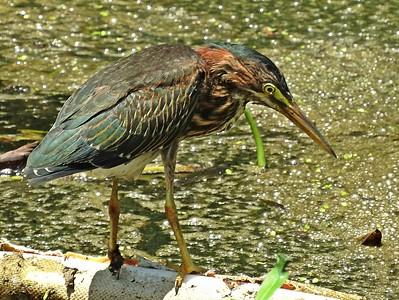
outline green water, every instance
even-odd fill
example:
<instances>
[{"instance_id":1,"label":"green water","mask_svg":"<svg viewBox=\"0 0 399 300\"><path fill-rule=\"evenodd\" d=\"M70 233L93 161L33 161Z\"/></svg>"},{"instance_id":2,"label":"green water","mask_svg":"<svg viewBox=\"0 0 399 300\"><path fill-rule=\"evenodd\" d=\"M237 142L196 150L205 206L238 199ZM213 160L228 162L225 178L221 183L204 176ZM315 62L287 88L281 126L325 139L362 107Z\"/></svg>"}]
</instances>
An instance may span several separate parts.
<instances>
[{"instance_id":1,"label":"green water","mask_svg":"<svg viewBox=\"0 0 399 300\"><path fill-rule=\"evenodd\" d=\"M183 142L177 159L184 164L199 163L204 171L177 177L176 197L184 232L195 261L207 268L215 268L221 273L257 275L265 273L274 263L276 252L291 254L293 261L289 268L291 278L342 291L365 295L372 299L399 299L399 150L399 79L399 5L397 1L296 1L223 1L218 4L208 1L95 1L0 1L0 153L24 144L20 129L48 130L64 100L98 69L120 57L154 44L180 42L194 46L212 40L240 42L256 48L273 59L284 72L291 90L303 109L312 118L334 147L340 159L333 160L283 117L267 109L251 106L264 138L269 166L263 172L256 167L254 145L244 116L230 132ZM58 249L104 255L108 225L106 209L110 190L110 182L91 180L57 181L35 189L4 175L0 179L0 237L40 249ZM124 254L131 255L138 249L159 257L178 260L176 245L163 213L163 175L145 176L135 183L122 183L120 196L122 205L120 239ZM357 244L356 237L378 228L383 232L383 246L379 248L362 247Z\"/></svg>"}]
</instances>

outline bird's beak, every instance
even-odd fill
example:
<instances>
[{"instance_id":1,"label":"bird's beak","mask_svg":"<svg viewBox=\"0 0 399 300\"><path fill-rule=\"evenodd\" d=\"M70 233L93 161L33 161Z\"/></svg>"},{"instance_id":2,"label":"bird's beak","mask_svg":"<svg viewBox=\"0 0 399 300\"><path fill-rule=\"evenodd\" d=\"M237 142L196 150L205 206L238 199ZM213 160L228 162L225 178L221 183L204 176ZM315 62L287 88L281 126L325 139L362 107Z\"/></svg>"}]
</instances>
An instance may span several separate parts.
<instances>
[{"instance_id":1,"label":"bird's beak","mask_svg":"<svg viewBox=\"0 0 399 300\"><path fill-rule=\"evenodd\" d=\"M332 148L315 126L312 121L307 118L306 116L300 109L296 103L291 102L289 105L283 104L279 105L277 110L284 115L303 131L314 141L319 145L326 151L334 157L337 158L336 154Z\"/></svg>"}]
</instances>

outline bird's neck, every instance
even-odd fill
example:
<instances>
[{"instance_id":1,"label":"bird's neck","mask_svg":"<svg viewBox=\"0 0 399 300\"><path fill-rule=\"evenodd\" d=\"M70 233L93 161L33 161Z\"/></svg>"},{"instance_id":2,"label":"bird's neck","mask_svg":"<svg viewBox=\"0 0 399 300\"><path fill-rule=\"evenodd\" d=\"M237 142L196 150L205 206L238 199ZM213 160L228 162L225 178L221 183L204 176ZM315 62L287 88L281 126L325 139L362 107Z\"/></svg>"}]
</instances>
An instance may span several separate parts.
<instances>
[{"instance_id":1,"label":"bird's neck","mask_svg":"<svg viewBox=\"0 0 399 300\"><path fill-rule=\"evenodd\" d=\"M221 81L226 87L233 88L246 87L252 79L254 75L248 66L241 62L242 61L226 49L218 48L212 48L208 46L203 46L195 49L198 54L202 59L204 63L204 67L209 75L209 80L219 82Z\"/></svg>"},{"instance_id":2,"label":"bird's neck","mask_svg":"<svg viewBox=\"0 0 399 300\"><path fill-rule=\"evenodd\" d=\"M233 55L228 51L224 49L210 48L206 46L202 46L204 47L199 47L195 49L205 63L205 67L210 74L220 73L223 69L225 65L225 62L234 59Z\"/></svg>"},{"instance_id":3,"label":"bird's neck","mask_svg":"<svg viewBox=\"0 0 399 300\"><path fill-rule=\"evenodd\" d=\"M225 64L226 60L230 59L231 53L222 49L215 49L204 47L196 49L197 53L201 56L205 64L204 67L207 73L207 86L209 89L208 93L200 98L198 104L191 121L185 134L186 137L202 135L227 129L232 126L241 115L247 102L239 93L236 89L226 83L222 78L225 73Z\"/></svg>"}]
</instances>

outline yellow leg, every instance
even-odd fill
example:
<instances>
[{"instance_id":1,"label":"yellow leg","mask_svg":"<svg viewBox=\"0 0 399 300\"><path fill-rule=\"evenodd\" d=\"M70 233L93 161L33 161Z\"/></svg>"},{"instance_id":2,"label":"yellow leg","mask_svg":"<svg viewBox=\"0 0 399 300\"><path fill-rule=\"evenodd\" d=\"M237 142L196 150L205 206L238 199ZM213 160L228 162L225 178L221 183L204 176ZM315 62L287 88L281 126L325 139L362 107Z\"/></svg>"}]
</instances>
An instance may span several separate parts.
<instances>
[{"instance_id":1,"label":"yellow leg","mask_svg":"<svg viewBox=\"0 0 399 300\"><path fill-rule=\"evenodd\" d=\"M198 273L205 272L205 269L197 266L193 263L187 248L181 229L178 219L176 207L174 200L173 191L173 185L176 161L176 158L178 142L174 142L170 147L162 152L162 157L164 164L165 171L166 191L165 213L171 227L174 233L179 249L182 260L182 264L179 271L176 279L175 286L176 293L181 286L184 279L185 275L192 273Z\"/></svg>"},{"instance_id":2,"label":"yellow leg","mask_svg":"<svg viewBox=\"0 0 399 300\"><path fill-rule=\"evenodd\" d=\"M117 240L118 227L120 211L120 205L118 199L118 183L116 178L113 178L112 185L112 190L108 210L109 215L110 219L110 235L108 243L108 257L111 261L110 263L109 270L119 278L120 269L123 264L123 257L122 257L118 247Z\"/></svg>"}]
</instances>

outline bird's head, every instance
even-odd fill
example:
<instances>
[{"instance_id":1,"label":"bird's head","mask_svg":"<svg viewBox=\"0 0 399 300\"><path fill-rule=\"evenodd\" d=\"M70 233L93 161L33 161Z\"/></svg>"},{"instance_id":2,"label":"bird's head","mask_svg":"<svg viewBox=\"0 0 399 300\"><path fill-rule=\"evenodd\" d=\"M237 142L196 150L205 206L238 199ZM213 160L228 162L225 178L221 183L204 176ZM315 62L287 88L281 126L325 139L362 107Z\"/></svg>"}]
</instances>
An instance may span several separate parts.
<instances>
[{"instance_id":1,"label":"bird's head","mask_svg":"<svg viewBox=\"0 0 399 300\"><path fill-rule=\"evenodd\" d=\"M332 156L337 157L332 148L312 122L306 116L300 109L293 99L283 75L274 63L270 59L258 52L242 45L226 43L209 44L204 50L199 49L199 53L208 60L212 69L210 71L215 73L224 84L243 95L247 101L269 107L284 115Z\"/></svg>"}]
</instances>

